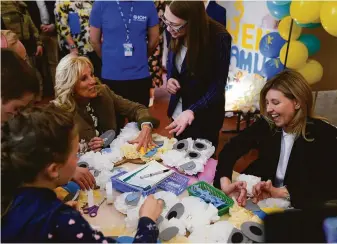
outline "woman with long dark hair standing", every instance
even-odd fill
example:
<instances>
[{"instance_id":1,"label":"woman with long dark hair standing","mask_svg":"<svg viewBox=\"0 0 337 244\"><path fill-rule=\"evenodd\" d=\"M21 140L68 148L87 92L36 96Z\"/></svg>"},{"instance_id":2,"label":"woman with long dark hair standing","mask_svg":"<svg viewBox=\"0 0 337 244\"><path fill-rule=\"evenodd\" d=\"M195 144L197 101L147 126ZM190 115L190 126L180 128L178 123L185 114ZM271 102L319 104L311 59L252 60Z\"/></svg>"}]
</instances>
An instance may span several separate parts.
<instances>
[{"instance_id":1,"label":"woman with long dark hair standing","mask_svg":"<svg viewBox=\"0 0 337 244\"><path fill-rule=\"evenodd\" d=\"M169 49L167 69L168 73L167 89L171 95L168 111L168 116L172 118L173 122L167 127L178 139L182 139L190 137L207 139L216 147L218 143L219 131L222 127L224 115L224 87L228 74L230 58L231 38L230 34L226 31L225 27L208 17L204 5L202 1L173 1L167 5L162 20L167 25Z\"/></svg>"}]
</instances>

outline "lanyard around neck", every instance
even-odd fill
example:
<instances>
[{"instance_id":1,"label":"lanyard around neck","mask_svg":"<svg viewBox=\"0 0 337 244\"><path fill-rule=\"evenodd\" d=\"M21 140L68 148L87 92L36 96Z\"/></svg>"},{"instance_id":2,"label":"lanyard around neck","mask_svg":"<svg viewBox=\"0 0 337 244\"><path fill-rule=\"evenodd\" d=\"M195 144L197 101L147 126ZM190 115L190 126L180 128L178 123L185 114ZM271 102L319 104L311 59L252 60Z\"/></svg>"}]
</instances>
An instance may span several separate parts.
<instances>
[{"instance_id":1,"label":"lanyard around neck","mask_svg":"<svg viewBox=\"0 0 337 244\"><path fill-rule=\"evenodd\" d=\"M118 4L118 9L119 9L122 20L123 20L126 32L126 42L129 43L130 41L130 30L129 26L130 26L132 20L132 16L134 7L133 5L133 1L131 1L131 5L129 15L129 17L128 22L126 19L121 6L119 0L116 0L117 6Z\"/></svg>"}]
</instances>

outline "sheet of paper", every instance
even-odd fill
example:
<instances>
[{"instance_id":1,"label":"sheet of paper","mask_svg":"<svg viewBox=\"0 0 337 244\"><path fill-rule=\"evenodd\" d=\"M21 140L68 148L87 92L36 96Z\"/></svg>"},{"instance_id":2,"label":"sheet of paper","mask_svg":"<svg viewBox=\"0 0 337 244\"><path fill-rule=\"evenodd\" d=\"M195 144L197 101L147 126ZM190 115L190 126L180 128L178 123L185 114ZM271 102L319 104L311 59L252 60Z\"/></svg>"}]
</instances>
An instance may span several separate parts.
<instances>
[{"instance_id":1,"label":"sheet of paper","mask_svg":"<svg viewBox=\"0 0 337 244\"><path fill-rule=\"evenodd\" d=\"M168 168L154 160L145 165L141 167L140 167L135 170L124 175L119 178L120 180L124 180L131 175L141 169L145 168L145 169L141 171L134 176L126 182L129 184L145 188L148 186L153 186L157 184L175 172L171 170L167 172L153 176L147 178L141 179L140 177L148 174L157 172L163 170L168 169Z\"/></svg>"}]
</instances>

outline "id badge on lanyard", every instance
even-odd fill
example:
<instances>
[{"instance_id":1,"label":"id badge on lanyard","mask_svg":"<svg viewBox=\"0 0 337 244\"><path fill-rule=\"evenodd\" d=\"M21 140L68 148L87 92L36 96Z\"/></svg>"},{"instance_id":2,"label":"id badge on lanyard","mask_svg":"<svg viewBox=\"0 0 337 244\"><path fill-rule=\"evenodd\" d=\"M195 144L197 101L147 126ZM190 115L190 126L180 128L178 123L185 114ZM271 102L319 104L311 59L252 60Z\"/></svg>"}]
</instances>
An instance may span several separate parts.
<instances>
[{"instance_id":1,"label":"id badge on lanyard","mask_svg":"<svg viewBox=\"0 0 337 244\"><path fill-rule=\"evenodd\" d=\"M133 46L130 40L130 27L132 19L133 11L134 5L133 7L133 2L131 2L130 12L129 13L129 17L128 21L127 21L120 5L120 4L119 0L116 0L117 5L120 12L121 17L124 23L125 28L126 32L126 42L123 44L124 56L129 57L133 56Z\"/></svg>"}]
</instances>

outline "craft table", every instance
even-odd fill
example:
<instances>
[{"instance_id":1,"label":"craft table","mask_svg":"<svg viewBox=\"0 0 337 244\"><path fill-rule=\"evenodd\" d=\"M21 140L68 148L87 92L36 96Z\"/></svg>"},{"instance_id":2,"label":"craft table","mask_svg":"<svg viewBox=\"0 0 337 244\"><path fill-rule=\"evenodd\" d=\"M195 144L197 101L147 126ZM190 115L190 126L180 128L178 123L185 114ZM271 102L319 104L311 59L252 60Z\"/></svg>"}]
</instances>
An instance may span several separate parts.
<instances>
[{"instance_id":1,"label":"craft table","mask_svg":"<svg viewBox=\"0 0 337 244\"><path fill-rule=\"evenodd\" d=\"M92 225L92 227L97 229L103 232L107 236L124 236L122 235L130 236L134 235L126 229L124 220L126 216L115 209L114 205L108 205L104 202L100 208L99 208L97 217L92 218L87 215L84 215L85 219ZM179 242L181 243L188 242L188 239L185 237L176 237L172 239L167 243L175 243ZM95 190L94 194L95 202L98 203L102 198L104 193L99 190ZM122 166L128 171L130 171L140 166L138 164L127 163ZM181 198L189 196L186 189L182 194L177 197ZM113 189L113 198L115 199L120 193ZM81 194L80 198L80 202L86 200L84 194ZM226 214L219 220L227 220L229 216ZM238 173L233 172L233 180L237 177Z\"/></svg>"}]
</instances>

